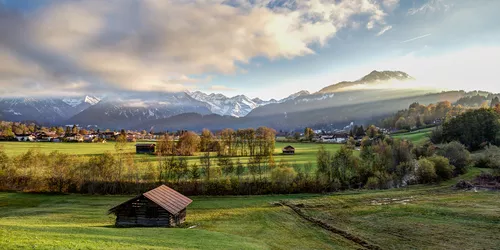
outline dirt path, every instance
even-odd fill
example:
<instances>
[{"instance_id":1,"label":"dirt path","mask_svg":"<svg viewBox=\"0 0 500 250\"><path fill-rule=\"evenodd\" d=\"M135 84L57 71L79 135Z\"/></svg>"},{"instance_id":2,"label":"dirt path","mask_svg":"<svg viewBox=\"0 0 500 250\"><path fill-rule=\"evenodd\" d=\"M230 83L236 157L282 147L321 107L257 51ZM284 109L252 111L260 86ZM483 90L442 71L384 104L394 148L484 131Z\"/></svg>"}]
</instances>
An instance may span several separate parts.
<instances>
[{"instance_id":1,"label":"dirt path","mask_svg":"<svg viewBox=\"0 0 500 250\"><path fill-rule=\"evenodd\" d=\"M381 250L382 248L378 246L368 242L356 236L345 231L334 227L318 219L308 216L298 207L294 205L284 201L279 203L279 204L290 208L297 214L304 219L311 222L320 227L333 233L341 236L348 240L349 240L361 246L366 249L375 250Z\"/></svg>"}]
</instances>

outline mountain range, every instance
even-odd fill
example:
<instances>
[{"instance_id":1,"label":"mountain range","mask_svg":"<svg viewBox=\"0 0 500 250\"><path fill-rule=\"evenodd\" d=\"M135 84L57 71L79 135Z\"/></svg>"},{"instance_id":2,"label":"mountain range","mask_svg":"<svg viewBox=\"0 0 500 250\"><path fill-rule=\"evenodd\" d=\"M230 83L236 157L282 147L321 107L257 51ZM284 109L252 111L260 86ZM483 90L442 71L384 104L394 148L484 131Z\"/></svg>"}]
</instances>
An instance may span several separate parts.
<instances>
[{"instance_id":1,"label":"mountain range","mask_svg":"<svg viewBox=\"0 0 500 250\"><path fill-rule=\"evenodd\" d=\"M244 95L238 95L231 97L216 93L208 94L199 91L171 93L132 93L103 97L89 95L78 97L52 98L0 98L0 118L4 120L19 121L35 121L47 125L64 125L77 124L81 126L91 126L115 129L126 128L164 130L181 129L198 129L205 128L217 129L227 127L238 128L264 126L270 126L276 129L295 129L307 126L342 126L353 121L364 121L388 114L407 107L413 102L430 103L445 100L456 101L466 93L459 91L438 93L431 89L413 89L407 82L416 80L406 73L399 71L373 71L356 81L345 81L327 86L317 92L300 91L280 100L273 99L266 101L256 98L252 99ZM391 89L383 87L386 82L395 82L404 88Z\"/></svg>"}]
</instances>

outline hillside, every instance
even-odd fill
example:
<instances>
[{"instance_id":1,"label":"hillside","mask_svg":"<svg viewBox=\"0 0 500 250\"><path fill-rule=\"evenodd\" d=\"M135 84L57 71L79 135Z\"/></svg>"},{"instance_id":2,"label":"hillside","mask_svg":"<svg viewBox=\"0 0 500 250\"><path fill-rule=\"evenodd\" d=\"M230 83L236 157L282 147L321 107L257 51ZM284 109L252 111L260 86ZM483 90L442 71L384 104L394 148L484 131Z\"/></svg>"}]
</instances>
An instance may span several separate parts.
<instances>
[{"instance_id":1,"label":"hillside","mask_svg":"<svg viewBox=\"0 0 500 250\"><path fill-rule=\"evenodd\" d=\"M24 121L28 120L32 121L36 121L43 124L56 124L62 122L96 104L101 100L98 97L86 95L88 96L77 97L53 98L46 97L42 98L0 98L0 117L5 120L12 121Z\"/></svg>"},{"instance_id":2,"label":"hillside","mask_svg":"<svg viewBox=\"0 0 500 250\"><path fill-rule=\"evenodd\" d=\"M303 109L303 106L297 106L300 108L294 109L295 106L291 106L282 113L269 113L263 112L259 114L254 114L265 108L273 108L279 105L286 105L286 103L282 104L272 104L257 109L246 117L238 118L226 116L190 114L183 114L164 119L149 121L136 126L135 129L154 129L155 131L184 129L199 130L203 128L213 129L234 128L232 129L252 127L268 126L278 130L282 130L302 129L307 126L315 128L334 127L343 127L351 122L361 123L374 120L386 116L406 107L415 102L423 104L435 103L443 100L456 101L466 94L462 91L447 92L381 100L375 100L378 98L367 98L365 102L361 101L353 102L353 104L338 105L307 109ZM365 92L359 92L360 96L370 94ZM382 94L385 92L378 92L377 93Z\"/></svg>"},{"instance_id":3,"label":"hillside","mask_svg":"<svg viewBox=\"0 0 500 250\"><path fill-rule=\"evenodd\" d=\"M358 80L354 81L345 81L334 84L321 89L318 93L329 93L341 91L347 88L352 87L358 85L362 85L371 84L390 81L391 80L403 81L416 80L406 73L401 71L378 71L374 70L367 75Z\"/></svg>"},{"instance_id":4,"label":"hillside","mask_svg":"<svg viewBox=\"0 0 500 250\"><path fill-rule=\"evenodd\" d=\"M57 195L14 193L0 193L1 202L0 221L0 249L38 248L43 249L99 249L108 248L145 249L169 247L183 249L350 249L365 249L355 241L344 237L342 233L346 232L369 245L385 249L423 248L428 249L495 249L500 243L498 236L500 221L498 210L500 199L498 192L482 190L474 191L453 190L450 186L456 183L457 179L438 185L417 185L403 189L381 190L364 190L321 195L288 195L229 197L192 197L193 203L188 207L186 225L181 228L113 228L114 217L106 214L107 209L128 199L133 196L115 196ZM328 230L309 221L303 217L320 220L334 230ZM460 177L468 179L479 173L480 169L474 169L469 175ZM279 203L297 207L300 214Z\"/></svg>"}]
</instances>

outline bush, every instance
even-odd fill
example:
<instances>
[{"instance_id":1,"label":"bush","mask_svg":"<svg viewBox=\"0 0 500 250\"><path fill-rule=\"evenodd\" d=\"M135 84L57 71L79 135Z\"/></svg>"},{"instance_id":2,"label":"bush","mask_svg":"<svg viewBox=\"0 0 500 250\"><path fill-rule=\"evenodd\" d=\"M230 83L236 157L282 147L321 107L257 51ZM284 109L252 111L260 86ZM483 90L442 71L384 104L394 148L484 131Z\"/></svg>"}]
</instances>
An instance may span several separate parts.
<instances>
[{"instance_id":1,"label":"bush","mask_svg":"<svg viewBox=\"0 0 500 250\"><path fill-rule=\"evenodd\" d=\"M366 183L365 187L369 189L378 189L379 187L379 183L378 178L374 177L369 177Z\"/></svg>"},{"instance_id":2,"label":"bush","mask_svg":"<svg viewBox=\"0 0 500 250\"><path fill-rule=\"evenodd\" d=\"M451 179L453 175L454 167L450 164L448 159L442 156L434 156L427 159L432 162L434 164L436 175L438 176L439 180L447 180Z\"/></svg>"},{"instance_id":3,"label":"bush","mask_svg":"<svg viewBox=\"0 0 500 250\"><path fill-rule=\"evenodd\" d=\"M435 153L436 148L432 142L430 141L426 141L426 142L422 144L415 147L412 151L416 159L418 159L422 157L430 157L434 155Z\"/></svg>"},{"instance_id":4,"label":"bush","mask_svg":"<svg viewBox=\"0 0 500 250\"><path fill-rule=\"evenodd\" d=\"M433 162L425 158L421 158L423 159L418 160L418 165L416 170L416 174L418 179L420 183L431 183L436 181L437 177L435 167Z\"/></svg>"},{"instance_id":5,"label":"bush","mask_svg":"<svg viewBox=\"0 0 500 250\"><path fill-rule=\"evenodd\" d=\"M485 151L477 155L474 160L474 165L475 167L484 168L488 168L495 169L500 168L500 148L496 146L489 146L487 147L486 147Z\"/></svg>"},{"instance_id":6,"label":"bush","mask_svg":"<svg viewBox=\"0 0 500 250\"><path fill-rule=\"evenodd\" d=\"M470 154L468 150L464 146L458 142L455 141L448 144L446 144L438 151L438 155L445 156L454 167L455 167L454 174L463 174L467 172L467 168L471 160Z\"/></svg>"},{"instance_id":7,"label":"bush","mask_svg":"<svg viewBox=\"0 0 500 250\"><path fill-rule=\"evenodd\" d=\"M297 175L296 171L291 167L278 167L274 169L273 169L271 173L271 179L273 182L281 184L283 186L288 186L294 180Z\"/></svg>"},{"instance_id":8,"label":"bush","mask_svg":"<svg viewBox=\"0 0 500 250\"><path fill-rule=\"evenodd\" d=\"M430 136L429 136L432 143L437 144L442 143L444 141L443 128L440 126L439 126L432 130Z\"/></svg>"}]
</instances>

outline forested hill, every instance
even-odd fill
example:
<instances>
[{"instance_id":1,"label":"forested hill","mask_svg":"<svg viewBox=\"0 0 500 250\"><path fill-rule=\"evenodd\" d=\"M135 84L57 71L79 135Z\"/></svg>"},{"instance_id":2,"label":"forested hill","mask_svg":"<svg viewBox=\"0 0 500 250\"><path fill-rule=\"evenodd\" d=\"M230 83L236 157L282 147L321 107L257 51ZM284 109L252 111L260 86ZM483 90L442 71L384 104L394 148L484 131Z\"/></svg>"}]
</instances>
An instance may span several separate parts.
<instances>
[{"instance_id":1,"label":"forested hill","mask_svg":"<svg viewBox=\"0 0 500 250\"><path fill-rule=\"evenodd\" d=\"M292 105L288 110L282 113L273 113L261 115L250 115L241 118L213 115L185 114L174 116L169 118L152 121L134 127L134 129L154 129L155 131L184 129L193 130L199 130L206 128L213 130L227 128L243 128L265 126L271 127L277 130L282 130L302 129L305 127L320 128L331 127L338 128L347 125L351 122L361 123L374 121L392 114L402 109L406 108L413 103L417 102L421 104L430 104L445 100L455 102L467 94L463 91L450 91L439 93L397 98L393 99L375 100L368 98L366 102L360 101L353 104L349 104L305 110L299 109L294 109ZM360 91L356 93L351 93L352 96L359 95L357 96L367 95L366 91ZM381 95L385 92L373 92Z\"/></svg>"}]
</instances>

